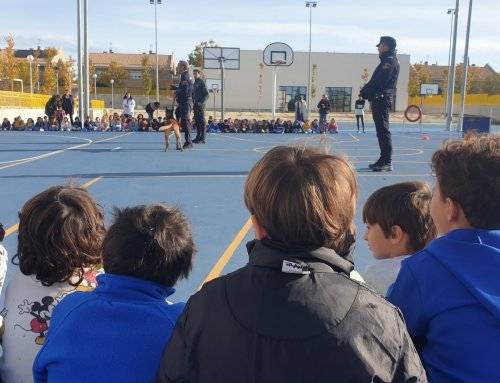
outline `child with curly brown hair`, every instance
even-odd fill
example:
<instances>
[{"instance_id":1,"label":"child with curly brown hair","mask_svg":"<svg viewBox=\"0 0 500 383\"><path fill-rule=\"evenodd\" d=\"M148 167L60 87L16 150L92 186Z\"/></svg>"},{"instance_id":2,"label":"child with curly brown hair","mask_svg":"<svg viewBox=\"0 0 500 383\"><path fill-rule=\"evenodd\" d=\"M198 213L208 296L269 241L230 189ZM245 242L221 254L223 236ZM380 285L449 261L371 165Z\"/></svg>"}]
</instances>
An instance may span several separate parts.
<instances>
[{"instance_id":1,"label":"child with curly brown hair","mask_svg":"<svg viewBox=\"0 0 500 383\"><path fill-rule=\"evenodd\" d=\"M63 297L78 290L90 290L95 287L97 268L101 261L100 255L102 242L105 232L103 213L87 191L81 188L66 186L56 186L43 191L26 202L20 213L17 254L13 258L13 263L19 265L19 271L6 286L4 290L4 306L1 312L3 318L2 355L0 366L3 381L16 382L32 382L32 368L33 360L43 344L50 325L53 310Z\"/></svg>"}]
</instances>

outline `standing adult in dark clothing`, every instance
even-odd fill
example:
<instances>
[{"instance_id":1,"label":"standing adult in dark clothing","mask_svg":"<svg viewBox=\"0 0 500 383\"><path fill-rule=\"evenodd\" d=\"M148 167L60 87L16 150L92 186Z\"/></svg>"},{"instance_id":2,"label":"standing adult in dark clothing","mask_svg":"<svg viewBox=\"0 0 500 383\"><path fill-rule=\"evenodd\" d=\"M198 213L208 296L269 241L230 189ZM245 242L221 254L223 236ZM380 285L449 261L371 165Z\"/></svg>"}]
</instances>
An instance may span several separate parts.
<instances>
[{"instance_id":1,"label":"standing adult in dark clothing","mask_svg":"<svg viewBox=\"0 0 500 383\"><path fill-rule=\"evenodd\" d=\"M68 114L69 116L71 124L72 126L74 122L75 121L73 121L74 107L74 100L72 95L71 94L70 90L67 90L64 94L62 98L62 108L67 116Z\"/></svg>"},{"instance_id":2,"label":"standing adult in dark clothing","mask_svg":"<svg viewBox=\"0 0 500 383\"><path fill-rule=\"evenodd\" d=\"M189 76L188 65L186 61L180 60L177 67L177 72L180 73L180 81L175 93L176 100L178 105L176 112L182 129L184 131L185 139L183 146L184 149L188 148L192 148L191 131L190 133L191 125L192 95L193 91L193 83Z\"/></svg>"},{"instance_id":3,"label":"standing adult in dark clothing","mask_svg":"<svg viewBox=\"0 0 500 383\"><path fill-rule=\"evenodd\" d=\"M379 51L380 63L375 70L369 82L360 90L360 96L364 99L368 99L370 102L373 118L376 128L377 136L381 153L379 159L374 163L368 166L374 171L392 171L392 145L391 134L389 128L389 113L392 103L399 73L399 63L396 54L396 41L393 37L387 36L382 36L377 46Z\"/></svg>"},{"instance_id":4,"label":"standing adult in dark clothing","mask_svg":"<svg viewBox=\"0 0 500 383\"><path fill-rule=\"evenodd\" d=\"M361 96L356 100L355 105L355 113L357 125L357 131L359 134L360 130L360 120L362 124L362 130L364 134L365 132L364 117L364 111L365 101Z\"/></svg>"},{"instance_id":5,"label":"standing adult in dark clothing","mask_svg":"<svg viewBox=\"0 0 500 383\"><path fill-rule=\"evenodd\" d=\"M319 121L320 130L323 134L326 131L327 119L331 106L329 101L326 95L323 95L317 106L319 113L320 118Z\"/></svg>"},{"instance_id":6,"label":"standing adult in dark clothing","mask_svg":"<svg viewBox=\"0 0 500 383\"><path fill-rule=\"evenodd\" d=\"M148 115L148 122L151 123L154 117L154 112L159 109L160 105L160 103L158 102L151 102L146 105L145 109Z\"/></svg>"},{"instance_id":7,"label":"standing adult in dark clothing","mask_svg":"<svg viewBox=\"0 0 500 383\"><path fill-rule=\"evenodd\" d=\"M45 106L45 113L47 116L50 121L54 116L58 104L61 103L61 96L59 95L53 95L47 102Z\"/></svg>"},{"instance_id":8,"label":"standing adult in dark clothing","mask_svg":"<svg viewBox=\"0 0 500 383\"><path fill-rule=\"evenodd\" d=\"M192 141L195 143L205 143L206 138L206 134L205 107L205 102L207 101L209 94L205 82L202 78L202 74L200 70L196 69L193 72L194 79L193 90L193 108L195 124L196 124L197 134L196 138Z\"/></svg>"}]
</instances>

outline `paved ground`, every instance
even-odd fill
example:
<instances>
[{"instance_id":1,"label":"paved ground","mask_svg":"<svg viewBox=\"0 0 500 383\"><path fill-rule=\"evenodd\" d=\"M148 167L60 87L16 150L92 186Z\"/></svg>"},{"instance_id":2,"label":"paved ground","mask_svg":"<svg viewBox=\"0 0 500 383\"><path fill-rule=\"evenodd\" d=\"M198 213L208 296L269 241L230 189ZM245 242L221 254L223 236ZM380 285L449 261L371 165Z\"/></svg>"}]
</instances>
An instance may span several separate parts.
<instances>
[{"instance_id":1,"label":"paved ground","mask_svg":"<svg viewBox=\"0 0 500 383\"><path fill-rule=\"evenodd\" d=\"M418 127L393 126L395 172L379 174L370 172L366 166L378 157L378 148L373 128L369 128L367 134L357 134L348 123L341 125L342 133L328 136L306 135L242 134L210 135L207 143L187 152L163 151L163 135L156 133L126 133L0 132L0 220L9 231L5 243L11 257L15 253L17 214L24 202L36 193L52 185L70 182L88 187L93 196L106 210L108 220L111 207L160 202L179 206L191 221L198 250L194 269L190 278L178 285L177 299L185 299L196 290L209 274L213 276L230 271L246 263L245 242L253 237L248 221L249 215L244 206L242 198L243 186L247 172L263 153L275 145L305 142L311 145L327 146L332 152L348 154L359 172L360 196L357 215L358 241L355 254L356 268L361 272L373 261L362 238L364 227L359 217L364 201L377 188L391 183L417 179L432 182L429 165L430 157L442 140L457 134L444 132L442 126L425 124L424 133L428 134L429 140L421 140L422 134ZM10 264L9 277L17 268Z\"/></svg>"}]
</instances>

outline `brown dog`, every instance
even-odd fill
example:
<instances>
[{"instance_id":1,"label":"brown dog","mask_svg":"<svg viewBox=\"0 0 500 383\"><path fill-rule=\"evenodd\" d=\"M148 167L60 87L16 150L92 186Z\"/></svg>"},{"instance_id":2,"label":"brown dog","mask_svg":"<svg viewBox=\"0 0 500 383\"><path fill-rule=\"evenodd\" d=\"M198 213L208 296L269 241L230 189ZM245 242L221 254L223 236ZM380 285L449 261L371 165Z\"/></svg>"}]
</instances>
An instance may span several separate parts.
<instances>
[{"instance_id":1,"label":"brown dog","mask_svg":"<svg viewBox=\"0 0 500 383\"><path fill-rule=\"evenodd\" d=\"M182 151L180 130L180 126L178 122L173 118L169 118L165 123L164 121L158 132L164 132L165 146L165 151L167 151L169 146L169 137L174 133L176 140L176 150Z\"/></svg>"}]
</instances>

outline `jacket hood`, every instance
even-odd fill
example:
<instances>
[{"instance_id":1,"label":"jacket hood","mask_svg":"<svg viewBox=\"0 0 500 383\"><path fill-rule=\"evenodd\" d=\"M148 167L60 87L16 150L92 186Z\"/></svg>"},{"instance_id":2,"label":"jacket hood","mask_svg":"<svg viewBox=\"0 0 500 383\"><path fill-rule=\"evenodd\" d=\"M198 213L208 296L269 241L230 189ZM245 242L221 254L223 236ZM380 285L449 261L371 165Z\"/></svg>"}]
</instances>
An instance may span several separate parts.
<instances>
[{"instance_id":1,"label":"jacket hood","mask_svg":"<svg viewBox=\"0 0 500 383\"><path fill-rule=\"evenodd\" d=\"M460 229L451 232L444 236L433 241L426 250L462 284L475 297L478 302L496 318L500 321L500 279L499 275L500 265L500 230Z\"/></svg>"}]
</instances>

